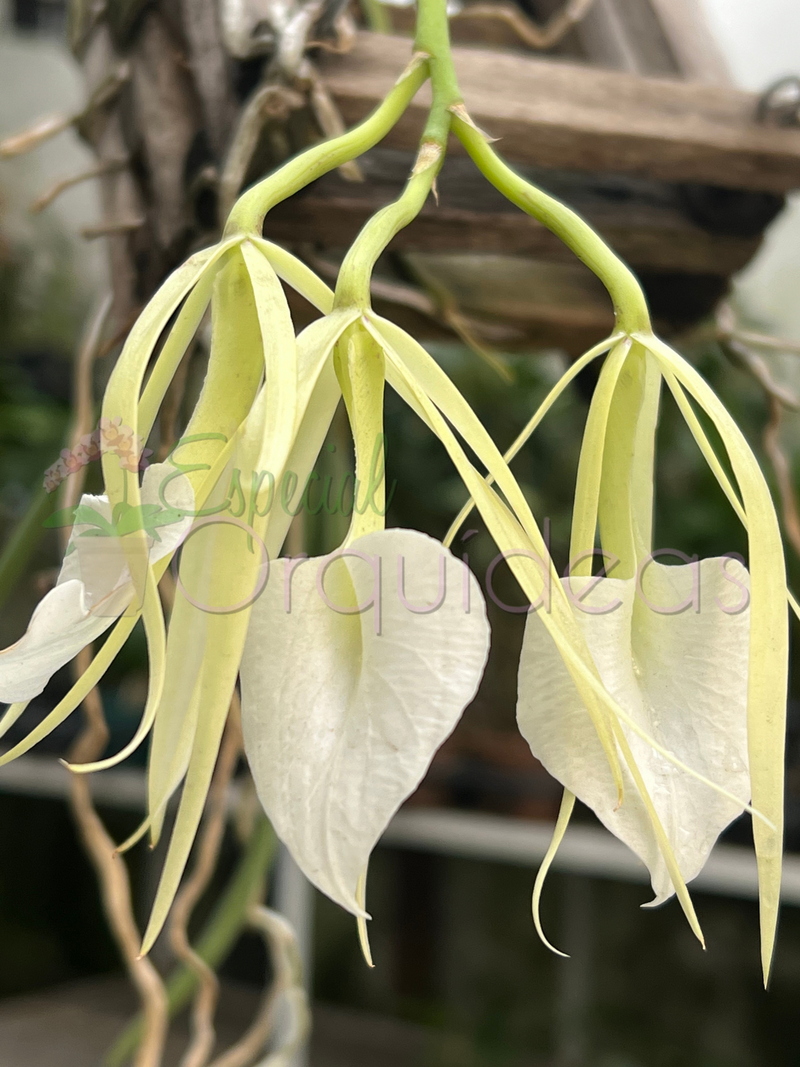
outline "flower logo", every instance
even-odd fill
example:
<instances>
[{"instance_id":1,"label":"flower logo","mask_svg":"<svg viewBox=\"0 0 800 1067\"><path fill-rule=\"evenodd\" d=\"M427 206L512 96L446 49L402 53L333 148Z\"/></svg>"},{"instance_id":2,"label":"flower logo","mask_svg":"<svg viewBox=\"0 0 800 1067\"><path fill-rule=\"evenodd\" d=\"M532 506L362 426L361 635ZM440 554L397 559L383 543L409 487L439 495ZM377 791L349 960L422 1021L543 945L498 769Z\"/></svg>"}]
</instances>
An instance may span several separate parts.
<instances>
[{"instance_id":1,"label":"flower logo","mask_svg":"<svg viewBox=\"0 0 800 1067\"><path fill-rule=\"evenodd\" d=\"M65 478L77 472L88 464L99 460L104 452L118 455L121 469L133 473L138 473L147 469L154 450L143 448L143 442L118 418L102 418L97 428L90 434L83 435L73 449L63 449L58 460L45 471L43 486L48 493L54 492Z\"/></svg>"}]
</instances>

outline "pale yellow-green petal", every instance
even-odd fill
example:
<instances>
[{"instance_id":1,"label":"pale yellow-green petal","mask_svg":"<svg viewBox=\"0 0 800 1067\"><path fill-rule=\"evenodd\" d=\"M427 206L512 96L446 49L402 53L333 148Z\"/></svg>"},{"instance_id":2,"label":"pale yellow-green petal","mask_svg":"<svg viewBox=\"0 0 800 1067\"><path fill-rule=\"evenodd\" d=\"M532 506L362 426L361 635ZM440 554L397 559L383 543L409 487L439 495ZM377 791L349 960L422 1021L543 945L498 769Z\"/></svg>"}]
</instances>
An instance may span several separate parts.
<instances>
[{"instance_id":1,"label":"pale yellow-green petal","mask_svg":"<svg viewBox=\"0 0 800 1067\"><path fill-rule=\"evenodd\" d=\"M358 934L360 947L367 966L371 968L375 967L371 951L366 914L366 891L367 871L366 868L360 877L356 892L356 899L362 913L356 916Z\"/></svg>"},{"instance_id":2,"label":"pale yellow-green petal","mask_svg":"<svg viewBox=\"0 0 800 1067\"><path fill-rule=\"evenodd\" d=\"M590 714L612 769L618 750L622 752L638 790L643 790L642 796L659 846L679 900L693 930L702 942L702 937L694 910L673 852L623 734L617 718L620 709L601 682L585 643L575 636L576 623L571 614L556 612L561 600L557 596L552 603L552 612L544 611L540 617L553 638ZM424 388L408 369L379 329L376 334L383 339L387 360L387 373L391 366L404 380L404 388L414 394L416 404L425 411L426 419L447 449L469 492L473 495L494 539L506 552L510 549L524 553L531 548L531 541L502 502L475 470ZM509 565L532 603L540 594L541 586L525 555L508 558ZM609 731L613 735L609 746L603 735ZM621 779L615 775L614 779L621 792ZM479 455L483 449L469 441Z\"/></svg>"},{"instance_id":3,"label":"pale yellow-green petal","mask_svg":"<svg viewBox=\"0 0 800 1067\"><path fill-rule=\"evenodd\" d=\"M264 363L266 390L266 405L264 437L256 464L257 469L271 471L276 479L281 475L293 441L293 434L298 413L298 369L294 329L282 285L266 257L250 241L245 241L241 248L253 290L260 332Z\"/></svg>"},{"instance_id":4,"label":"pale yellow-green petal","mask_svg":"<svg viewBox=\"0 0 800 1067\"><path fill-rule=\"evenodd\" d=\"M197 253L167 278L134 324L107 385L103 405L103 417L110 419L120 419L123 425L138 435L138 406L143 383L149 362L156 345L171 317L198 281L203 272L225 253L232 242ZM125 498L126 472L120 469L117 456L106 452L103 457L104 478L112 508ZM138 485L128 500L134 505L138 503Z\"/></svg>"},{"instance_id":5,"label":"pale yellow-green petal","mask_svg":"<svg viewBox=\"0 0 800 1067\"><path fill-rule=\"evenodd\" d=\"M603 354L621 338L615 335L601 342L588 351L571 365L549 392L527 424L503 456L506 463L510 463L536 430L555 403L574 380L590 363ZM445 547L450 547L456 534L476 504L470 498L452 524L443 541ZM486 484L493 485L494 479L488 474Z\"/></svg>"},{"instance_id":6,"label":"pale yellow-green petal","mask_svg":"<svg viewBox=\"0 0 800 1067\"><path fill-rule=\"evenodd\" d=\"M278 276L325 315L329 314L333 309L334 301L334 293L318 276L312 269L291 253L279 246L262 238L250 236L250 242L261 251L271 264Z\"/></svg>"},{"instance_id":7,"label":"pale yellow-green petal","mask_svg":"<svg viewBox=\"0 0 800 1067\"><path fill-rule=\"evenodd\" d=\"M568 954L561 951L552 945L544 933L541 921L540 908L541 897L547 875L567 830L575 804L575 795L565 788L551 842L541 863L535 879L532 897L532 911L535 928L539 937L545 946L558 956L569 958Z\"/></svg>"},{"instance_id":8,"label":"pale yellow-green petal","mask_svg":"<svg viewBox=\"0 0 800 1067\"><path fill-rule=\"evenodd\" d=\"M103 417L112 420L118 419L138 437L138 406L144 377L155 346L172 315L206 270L227 251L227 244L194 255L169 277L149 303L133 327L109 381L104 397ZM141 494L137 476L121 468L118 456L105 450L102 459L105 485L112 508L124 501L134 507L141 503ZM136 592L135 600L143 601L146 591L149 552L145 534L143 529L123 538L123 546ZM150 654L159 646L157 653L159 663L164 655L164 625L159 602L144 621ZM159 678L151 675L150 686L159 683ZM127 613L138 614L138 609L133 605Z\"/></svg>"},{"instance_id":9,"label":"pale yellow-green petal","mask_svg":"<svg viewBox=\"0 0 800 1067\"><path fill-rule=\"evenodd\" d=\"M28 706L31 701L23 701L14 703L8 706L0 721L0 737L4 736L13 725L17 722Z\"/></svg>"},{"instance_id":10,"label":"pale yellow-green petal","mask_svg":"<svg viewBox=\"0 0 800 1067\"><path fill-rule=\"evenodd\" d=\"M588 709L606 753L611 770L621 795L622 781L617 750L612 738L606 709L598 705L594 690L586 690L585 679L591 674L604 694L593 663L572 614L572 610L555 572L544 540L522 492L491 438L452 382L425 350L399 328L376 316L365 321L387 353L387 373L391 365L405 381L405 385L415 396L417 405L426 412L426 419L449 452L465 484L489 524L492 514L502 515L495 505L496 495L477 473L439 413L440 409L484 463L508 501L521 527L522 538L512 532L514 524L505 524L505 537L496 526L493 536L503 551L523 552L507 561L516 575L524 574L523 588L533 604L549 593L553 600L544 615L547 625L572 667L580 666L575 683L585 692ZM480 481L478 496L470 483L475 477Z\"/></svg>"},{"instance_id":11,"label":"pale yellow-green petal","mask_svg":"<svg viewBox=\"0 0 800 1067\"><path fill-rule=\"evenodd\" d=\"M782 543L778 521L766 481L743 434L714 392L692 366L655 337L643 335L639 339L676 378L711 418L726 448L740 492L748 532L751 585L751 634L748 679L748 727L752 804L770 820L775 830L757 820L753 825L759 876L763 972L767 981L773 953L779 907L782 863L783 782L788 660L788 620L786 608L786 577Z\"/></svg>"},{"instance_id":12,"label":"pale yellow-green petal","mask_svg":"<svg viewBox=\"0 0 800 1067\"><path fill-rule=\"evenodd\" d=\"M143 947L146 953L163 925L189 855L202 811L246 636L251 609L249 605L229 615L204 615L200 632L187 633L185 624L169 634L176 658L175 671L182 652L190 651L195 640L202 656L199 680L184 712L165 718L163 729L154 731L157 753L151 760L151 773L155 772L150 795L151 833L158 834L166 801L186 771L186 778L177 817ZM355 318L358 312L344 312L314 323L297 340L298 392L299 398L295 444L287 462L303 482L323 442L340 395L331 363L332 349L339 335ZM257 572L261 562L257 549L252 555L236 542L236 528L215 527L198 535L214 537L216 544L198 542L195 552L207 561L207 593L210 604L248 598L257 585ZM234 462L241 467L247 482L263 439L266 404L262 397L241 430ZM277 554L291 520L291 513L277 508L264 517L253 520L270 556ZM191 604L184 604L187 614L198 621L202 613ZM175 611L183 610L176 599Z\"/></svg>"},{"instance_id":13,"label":"pale yellow-green petal","mask_svg":"<svg viewBox=\"0 0 800 1067\"><path fill-rule=\"evenodd\" d=\"M142 955L149 951L162 928L179 886L203 812L236 680L250 612L244 610L229 616L218 616L212 622L214 644L209 643L206 663L202 675L197 728L182 794L164 865L142 945ZM231 578L235 589L238 585L229 567L220 567L220 577Z\"/></svg>"},{"instance_id":14,"label":"pale yellow-green petal","mask_svg":"<svg viewBox=\"0 0 800 1067\"><path fill-rule=\"evenodd\" d=\"M144 387L138 406L136 431L141 440L146 440L155 422L159 408L182 359L194 338L210 303L216 276L225 261L225 255L211 261L201 274L186 298L164 343Z\"/></svg>"},{"instance_id":15,"label":"pale yellow-green petal","mask_svg":"<svg viewBox=\"0 0 800 1067\"><path fill-rule=\"evenodd\" d=\"M603 449L603 463L598 506L598 519L602 547L608 564L613 565L613 576L623 579L635 576L640 563L652 553L652 530L653 524L655 440L660 401L661 375L656 360L637 344L632 349L622 369L611 404Z\"/></svg>"},{"instance_id":16,"label":"pale yellow-green petal","mask_svg":"<svg viewBox=\"0 0 800 1067\"><path fill-rule=\"evenodd\" d=\"M622 368L629 355L631 344L628 339L623 339L614 348L606 359L597 384L586 422L579 461L573 512L570 548L570 573L578 576L591 575L596 533L604 452L610 410Z\"/></svg>"}]
</instances>

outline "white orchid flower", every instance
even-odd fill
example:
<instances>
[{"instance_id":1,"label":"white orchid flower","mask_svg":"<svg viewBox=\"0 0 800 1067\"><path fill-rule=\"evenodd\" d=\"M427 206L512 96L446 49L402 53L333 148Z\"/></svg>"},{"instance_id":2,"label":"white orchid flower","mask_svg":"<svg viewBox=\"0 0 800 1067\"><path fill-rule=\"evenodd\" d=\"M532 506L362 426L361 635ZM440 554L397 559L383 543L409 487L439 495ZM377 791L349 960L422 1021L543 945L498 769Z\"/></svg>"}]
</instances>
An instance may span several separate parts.
<instances>
[{"instance_id":1,"label":"white orchid flower","mask_svg":"<svg viewBox=\"0 0 800 1067\"><path fill-rule=\"evenodd\" d=\"M196 502L192 521L156 552L143 527L125 531L110 567L74 537L78 562L65 561L64 580L42 605L21 643L0 655L0 692L16 700L0 723L1 732L61 664L118 618L88 670L36 731L0 760L12 759L73 710L101 677L141 616L151 659L148 698L137 735L121 754L73 769L82 773L113 765L151 732L147 818L129 844L147 830L158 840L167 803L182 783L181 799L143 946L148 951L165 922L199 826L234 688L241 683L246 752L263 806L298 863L315 885L357 916L367 956L365 884L368 856L394 812L417 784L479 685L490 637L480 590L447 546L473 502L531 604L546 605L530 617L520 671L519 722L533 749L567 788L555 838L534 890L535 913L544 875L578 794L650 867L657 902L675 892L697 936L703 938L685 883L697 874L722 827L745 807L755 813L765 977L771 960L780 889L783 734L787 668L786 584L778 523L762 474L742 435L709 387L686 362L654 336L638 282L582 220L525 182L497 158L459 101L454 75L422 49L381 106L360 128L309 150L241 198L218 245L191 258L163 284L134 327L107 386L102 418L146 442L167 389L210 304L213 340L204 388L158 495L167 508L171 491ZM551 226L605 282L614 300L618 327L563 377L505 458L453 383L421 344L371 310L368 279L392 236L417 214L435 182L451 127L483 172L507 197ZM256 236L269 206L375 143L401 114L432 66L437 99L406 191L367 224L342 265L335 295L297 259ZM750 575L704 560L698 572L718 610L672 616L662 610L687 580L682 570L650 563L654 442L661 383L666 381L717 478L748 530ZM590 414L578 473L569 580L559 580L537 522L507 463L582 366L607 354ZM442 442L472 498L442 545L415 531L384 529L383 400L387 382ZM337 553L313 560L276 560L338 403L345 399L356 457L356 505L349 535ZM105 517L139 512L150 488L109 448L104 449ZM299 291L324 314L296 338L280 278ZM167 629L156 589L179 541L182 545L177 593ZM704 432L692 404L710 416L726 448L736 484L731 483ZM598 518L604 551L620 561L613 578L591 577ZM428 11L426 34L447 37L445 13ZM749 595L749 605L731 606L731 586Z\"/></svg>"},{"instance_id":2,"label":"white orchid flower","mask_svg":"<svg viewBox=\"0 0 800 1067\"><path fill-rule=\"evenodd\" d=\"M747 663L750 632L748 574L737 561L720 557L677 567L651 562L643 580L585 577L561 579L577 607L577 616L602 682L626 715L619 727L639 774L623 766L624 799L622 804L594 728L559 655L536 614L529 617L520 661L518 719L520 729L543 766L639 856L650 870L656 906L675 894L675 888L637 782L640 775L686 884L699 874L720 832L749 806L750 787L747 744Z\"/></svg>"},{"instance_id":3,"label":"white orchid flower","mask_svg":"<svg viewBox=\"0 0 800 1067\"><path fill-rule=\"evenodd\" d=\"M37 606L27 630L15 644L0 652L0 700L13 705L0 724L0 736L11 726L31 698L39 696L54 673L73 659L78 652L102 636L117 619L129 610L137 595L123 544L126 534L119 534L112 521L111 507L107 497L84 494L75 513L76 519L56 585ZM145 507L169 512L170 521L146 541L147 559L151 566L172 555L191 526L194 498L186 478L172 479L168 510L162 507L159 497L164 478L175 473L172 467L162 464L148 467L140 496ZM62 722L68 713L47 717L22 744L0 756L0 762L6 762L25 751Z\"/></svg>"},{"instance_id":4,"label":"white orchid flower","mask_svg":"<svg viewBox=\"0 0 800 1067\"><path fill-rule=\"evenodd\" d=\"M488 653L489 631L481 592L473 575L437 541L413 530L389 529L362 535L328 558L284 561L273 569L267 589L254 608L241 668L243 725L246 752L260 798L275 829L311 881L343 907L363 917L365 904L359 888L370 854L398 807L421 781L436 750L449 735L478 688Z\"/></svg>"},{"instance_id":5,"label":"white orchid flower","mask_svg":"<svg viewBox=\"0 0 800 1067\"><path fill-rule=\"evenodd\" d=\"M764 975L769 973L779 901L783 807L782 778L787 662L787 595L781 538L769 491L751 449L717 397L689 364L654 336L646 332L615 338L596 388L585 431L576 491L568 578L555 578L544 598L528 593L533 605L568 600L588 652L593 680L582 694L545 609L529 614L520 666L517 722L535 754L566 789L555 835L534 887L534 920L545 943L538 912L544 878L566 830L577 795L607 827L634 850L650 870L656 905L676 893L694 931L704 940L686 886L702 868L720 832L745 809L753 814L760 881ZM652 550L653 476L656 431L662 382L668 385L712 470L750 535L750 575L738 561L724 557L673 567L661 565ZM570 382L600 351L595 348L574 364L553 389L505 458L512 459ZM742 494L740 500L700 424L687 392L713 421L726 448ZM614 743L610 754L597 721L597 697ZM600 553L611 577L593 577L592 558ZM470 501L450 530L448 544L473 505ZM598 521L603 553L594 548Z\"/></svg>"},{"instance_id":6,"label":"white orchid flower","mask_svg":"<svg viewBox=\"0 0 800 1067\"><path fill-rule=\"evenodd\" d=\"M141 529L120 538L109 574L95 537L88 551L77 527L64 573L83 565L81 589L101 594L105 613L90 629L75 631L64 648L61 636L72 620L47 600L31 626L37 641L37 678L9 692L20 701L5 716L8 723L56 668L117 621L89 670L41 726L46 729L67 716L107 667L139 618L143 617L150 655L149 693L140 728L121 754L72 769L84 773L114 765L152 730L148 777L149 815L127 846L148 828L157 840L169 797L183 783L181 800L143 948L147 951L163 925L199 824L230 701L240 670L247 752L265 808L310 879L364 920L363 887L369 853L396 809L418 784L433 756L476 691L487 658L489 635L483 599L475 580L445 547L416 531L383 529L382 421L384 357L358 307L332 308L333 295L300 263L259 239L245 237L199 255L167 281L136 325L106 390L103 411L145 441L164 392L208 305L212 311L212 347L205 386L177 453L140 487L136 475L105 454L103 468L108 494L97 511L106 520L121 506L139 510L153 495L177 507L170 494L180 487L182 520L155 552ZM332 559L274 563L342 393L352 420L359 480L365 493L346 544ZM327 313L296 339L275 267ZM167 632L155 588L178 543L182 543L178 588ZM179 312L146 381L144 373L166 323ZM3 758L12 759L44 735L40 727ZM365 581L380 574L369 606L361 612ZM280 484L292 486L284 507L270 506ZM312 779L316 790L302 806L292 801ZM283 610L287 582L296 610ZM0 658L0 685L12 685ZM41 639L40 616L52 621Z\"/></svg>"}]
</instances>

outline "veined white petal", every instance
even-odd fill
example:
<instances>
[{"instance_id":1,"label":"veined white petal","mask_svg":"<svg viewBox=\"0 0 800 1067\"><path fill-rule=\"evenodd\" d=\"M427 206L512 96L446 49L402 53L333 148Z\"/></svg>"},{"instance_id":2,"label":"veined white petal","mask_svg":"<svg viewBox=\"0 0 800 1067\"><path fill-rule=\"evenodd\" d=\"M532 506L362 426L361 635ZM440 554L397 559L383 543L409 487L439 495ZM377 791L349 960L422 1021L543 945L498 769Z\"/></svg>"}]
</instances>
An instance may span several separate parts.
<instances>
[{"instance_id":1,"label":"veined white petal","mask_svg":"<svg viewBox=\"0 0 800 1067\"><path fill-rule=\"evenodd\" d=\"M25 635L17 642L0 653L0 701L10 703L31 699L41 693L54 673L68 662L88 644L100 637L125 609L131 598L132 591L124 588L111 595L105 606L109 614L99 615L93 614L86 604L83 583L76 579L70 579L51 590L37 606Z\"/></svg>"},{"instance_id":2,"label":"veined white petal","mask_svg":"<svg viewBox=\"0 0 800 1067\"><path fill-rule=\"evenodd\" d=\"M84 523L74 528L69 542L72 550L66 556L55 588L46 595L35 610L26 633L15 644L0 652L0 702L10 703L31 699L41 693L54 673L68 662L88 644L98 639L129 606L135 594L121 540L112 536L85 537L90 524ZM153 541L148 562L153 563L175 550L192 522L193 495L187 479L179 473L164 489L164 500L159 500L159 492L166 477L175 474L175 468L166 463L150 467L145 474L141 495L145 504L167 504L176 510L175 520L157 528L161 541ZM111 522L111 510L107 498L84 494L80 505L95 512L106 524Z\"/></svg>"},{"instance_id":3,"label":"veined white petal","mask_svg":"<svg viewBox=\"0 0 800 1067\"><path fill-rule=\"evenodd\" d=\"M749 631L749 576L741 563L725 557L672 568L651 561L637 578L624 580L575 577L562 581L575 603L575 614L602 680L613 697L637 724L675 757L740 799L740 805L678 768L626 725L621 724L686 882L699 874L720 832L743 811L750 795L747 747L747 670ZM622 764L626 790L621 807L600 741L574 685L538 614L528 618L520 665L518 711L519 728L546 769L597 814L606 827L630 847L648 866L657 905L675 892L646 811L626 765Z\"/></svg>"},{"instance_id":4,"label":"veined white petal","mask_svg":"<svg viewBox=\"0 0 800 1067\"><path fill-rule=\"evenodd\" d=\"M448 736L477 689L488 655L489 631L482 594L474 577L442 544L416 531L391 529L360 537L342 554L302 562L281 560L274 565L266 590L254 606L241 671L244 744L259 795L273 826L311 882L352 913L364 915L356 899L357 884L372 850L395 811L420 782L436 750Z\"/></svg>"}]
</instances>

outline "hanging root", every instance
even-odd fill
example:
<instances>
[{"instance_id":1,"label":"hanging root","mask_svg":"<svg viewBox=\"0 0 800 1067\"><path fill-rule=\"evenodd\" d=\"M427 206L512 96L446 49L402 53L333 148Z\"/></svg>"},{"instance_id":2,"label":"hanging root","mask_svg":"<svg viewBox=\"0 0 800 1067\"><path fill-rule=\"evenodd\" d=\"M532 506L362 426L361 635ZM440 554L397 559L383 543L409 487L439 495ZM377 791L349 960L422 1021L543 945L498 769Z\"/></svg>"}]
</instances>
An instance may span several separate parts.
<instances>
[{"instance_id":1,"label":"hanging root","mask_svg":"<svg viewBox=\"0 0 800 1067\"><path fill-rule=\"evenodd\" d=\"M294 1055L304 1044L309 1033L311 1019L305 991L302 984L302 964L294 930L283 916L263 906L253 904L249 913L250 924L264 936L270 955L273 978L254 1021L240 1040L212 1063L209 1067L247 1067L254 1062L275 1032L279 1006L282 1000L287 1010L284 1017L285 1028L279 1036L279 1042L265 1058L257 1060L256 1067L288 1067Z\"/></svg>"},{"instance_id":2,"label":"hanging root","mask_svg":"<svg viewBox=\"0 0 800 1067\"><path fill-rule=\"evenodd\" d=\"M571 0L542 27L527 17L516 5L508 3L481 3L468 5L461 9L453 18L478 18L503 22L510 27L522 43L530 48L538 51L550 49L560 42L570 30L586 17L595 0Z\"/></svg>"},{"instance_id":3,"label":"hanging root","mask_svg":"<svg viewBox=\"0 0 800 1067\"><path fill-rule=\"evenodd\" d=\"M181 1067L204 1067L212 1051L215 1040L214 1015L218 998L219 983L214 971L191 946L188 934L188 924L195 906L207 887L217 864L226 822L227 792L242 749L241 720L238 694L234 694L215 772L206 803L205 825L198 846L196 862L191 874L182 887L173 904L170 931L170 944L177 957L195 974L198 984L192 1014L192 1040L181 1062Z\"/></svg>"},{"instance_id":4,"label":"hanging root","mask_svg":"<svg viewBox=\"0 0 800 1067\"><path fill-rule=\"evenodd\" d=\"M98 877L105 913L130 978L138 993L143 1012L143 1034L133 1062L133 1067L160 1067L168 1028L168 1011L166 991L159 975L150 960L138 957L141 937L134 918L129 879L126 865L115 856L115 843L108 834L92 803L88 776L71 774L70 793L70 806L84 845ZM108 730L98 689L93 689L84 700L85 727L69 754L70 761L81 762L93 760L103 752L108 740ZM87 648L80 653L75 662L76 674L82 674L91 660L91 651Z\"/></svg>"}]
</instances>

